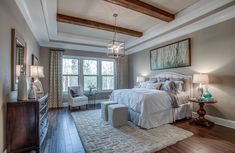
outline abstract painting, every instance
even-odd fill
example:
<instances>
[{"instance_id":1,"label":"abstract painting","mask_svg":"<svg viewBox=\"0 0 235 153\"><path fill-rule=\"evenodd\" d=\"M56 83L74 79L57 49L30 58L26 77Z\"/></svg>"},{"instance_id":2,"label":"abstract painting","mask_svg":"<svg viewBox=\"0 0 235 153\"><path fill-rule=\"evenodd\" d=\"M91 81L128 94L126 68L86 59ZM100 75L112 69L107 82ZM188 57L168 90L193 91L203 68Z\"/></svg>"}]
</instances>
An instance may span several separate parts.
<instances>
[{"instance_id":1,"label":"abstract painting","mask_svg":"<svg viewBox=\"0 0 235 153\"><path fill-rule=\"evenodd\" d=\"M150 64L151 70L167 69L172 68L191 66L190 47L190 40L189 38L184 40L171 44L158 48L154 49L150 51Z\"/></svg>"}]
</instances>

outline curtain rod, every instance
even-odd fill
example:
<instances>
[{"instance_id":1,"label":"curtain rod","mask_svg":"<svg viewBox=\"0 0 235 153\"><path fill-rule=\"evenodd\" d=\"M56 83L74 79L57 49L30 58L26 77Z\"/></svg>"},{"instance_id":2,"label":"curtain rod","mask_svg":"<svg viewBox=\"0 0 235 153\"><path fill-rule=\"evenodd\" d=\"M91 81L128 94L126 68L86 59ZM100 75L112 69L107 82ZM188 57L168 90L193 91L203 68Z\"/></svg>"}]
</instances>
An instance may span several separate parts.
<instances>
[{"instance_id":1,"label":"curtain rod","mask_svg":"<svg viewBox=\"0 0 235 153\"><path fill-rule=\"evenodd\" d=\"M51 48L50 51L60 51L65 52L65 50L61 49Z\"/></svg>"}]
</instances>

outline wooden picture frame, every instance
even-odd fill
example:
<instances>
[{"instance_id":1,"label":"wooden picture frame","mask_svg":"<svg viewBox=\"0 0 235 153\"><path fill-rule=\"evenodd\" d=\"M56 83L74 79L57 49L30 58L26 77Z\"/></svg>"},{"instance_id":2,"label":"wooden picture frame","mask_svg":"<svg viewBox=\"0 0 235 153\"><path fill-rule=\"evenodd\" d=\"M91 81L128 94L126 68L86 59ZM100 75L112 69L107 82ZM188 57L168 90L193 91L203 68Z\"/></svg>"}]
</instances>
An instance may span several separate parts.
<instances>
[{"instance_id":1,"label":"wooden picture frame","mask_svg":"<svg viewBox=\"0 0 235 153\"><path fill-rule=\"evenodd\" d=\"M151 70L158 70L174 68L185 67L191 66L191 40L190 38L186 38L188 39L181 40L177 42L172 43L158 48L150 50L150 66Z\"/></svg>"},{"instance_id":2,"label":"wooden picture frame","mask_svg":"<svg viewBox=\"0 0 235 153\"><path fill-rule=\"evenodd\" d=\"M38 57L33 54L32 55L32 63L30 64L35 65L39 65L39 61Z\"/></svg>"},{"instance_id":3,"label":"wooden picture frame","mask_svg":"<svg viewBox=\"0 0 235 153\"><path fill-rule=\"evenodd\" d=\"M12 28L11 31L11 89L12 91L16 91L18 87L18 83L17 70L16 66L20 64L23 68L24 74L27 75L26 64L27 66L27 44L25 40L24 40L22 35L17 32L16 29ZM18 49L21 48L22 48L23 56L19 56L22 58L22 62L18 63L19 60L18 55Z\"/></svg>"}]
</instances>

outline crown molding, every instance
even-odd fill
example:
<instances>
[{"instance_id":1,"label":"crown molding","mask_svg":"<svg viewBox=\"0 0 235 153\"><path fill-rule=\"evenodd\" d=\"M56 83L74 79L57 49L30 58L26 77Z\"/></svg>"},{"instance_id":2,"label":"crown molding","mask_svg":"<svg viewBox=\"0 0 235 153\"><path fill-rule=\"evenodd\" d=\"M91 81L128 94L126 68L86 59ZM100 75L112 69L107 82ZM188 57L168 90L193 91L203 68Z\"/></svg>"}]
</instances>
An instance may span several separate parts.
<instances>
[{"instance_id":1,"label":"crown molding","mask_svg":"<svg viewBox=\"0 0 235 153\"><path fill-rule=\"evenodd\" d=\"M66 49L77 50L84 51L93 52L97 52L106 53L107 52L107 48L105 47L100 47L88 45L78 44L69 43L61 42L52 41L48 42L42 42L41 41L40 46L45 47L53 48Z\"/></svg>"}]
</instances>

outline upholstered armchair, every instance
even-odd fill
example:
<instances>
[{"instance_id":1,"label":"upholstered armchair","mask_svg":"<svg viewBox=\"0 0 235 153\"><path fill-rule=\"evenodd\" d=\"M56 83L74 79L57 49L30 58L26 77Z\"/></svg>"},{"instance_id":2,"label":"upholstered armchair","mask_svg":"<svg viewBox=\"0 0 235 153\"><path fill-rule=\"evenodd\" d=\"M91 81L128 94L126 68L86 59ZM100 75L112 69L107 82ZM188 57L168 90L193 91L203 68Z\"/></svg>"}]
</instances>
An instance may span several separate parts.
<instances>
[{"instance_id":1,"label":"upholstered armchair","mask_svg":"<svg viewBox=\"0 0 235 153\"><path fill-rule=\"evenodd\" d=\"M88 97L84 95L80 88L80 86L71 86L69 87L68 88L68 98L69 108L71 111L71 108L75 107L79 107L80 109L80 106L85 105L87 106L88 102Z\"/></svg>"}]
</instances>

